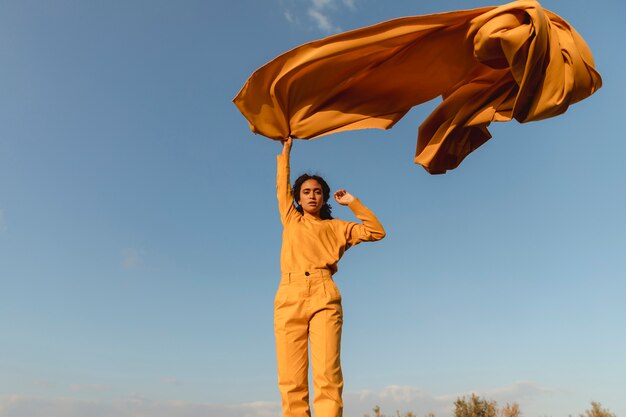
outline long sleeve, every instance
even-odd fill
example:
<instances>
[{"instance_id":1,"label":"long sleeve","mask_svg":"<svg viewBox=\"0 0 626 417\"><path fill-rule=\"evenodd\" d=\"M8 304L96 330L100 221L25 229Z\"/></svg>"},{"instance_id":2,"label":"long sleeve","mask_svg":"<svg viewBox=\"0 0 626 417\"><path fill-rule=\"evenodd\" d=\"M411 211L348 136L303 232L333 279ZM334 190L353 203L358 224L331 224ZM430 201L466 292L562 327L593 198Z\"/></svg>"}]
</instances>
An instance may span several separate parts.
<instances>
[{"instance_id":1,"label":"long sleeve","mask_svg":"<svg viewBox=\"0 0 626 417\"><path fill-rule=\"evenodd\" d=\"M276 183L278 206L282 224L286 225L290 218L297 212L294 206L293 197L290 181L290 172L289 157L281 154L277 156L277 174Z\"/></svg>"},{"instance_id":2,"label":"long sleeve","mask_svg":"<svg viewBox=\"0 0 626 417\"><path fill-rule=\"evenodd\" d=\"M346 250L352 246L364 241L374 241L382 239L385 235L383 227L373 213L357 199L351 202L348 206L362 223L350 222L339 219L329 219L323 220L310 215L303 215L296 209L290 182L290 174L289 157L281 154L277 156L277 197L280 215L283 228L281 254L281 272L300 272L318 269L328 269L334 274L337 270L337 264Z\"/></svg>"},{"instance_id":3,"label":"long sleeve","mask_svg":"<svg viewBox=\"0 0 626 417\"><path fill-rule=\"evenodd\" d=\"M385 237L386 233L382 225L371 210L366 207L357 197L348 206L362 223L350 223L346 230L346 239L348 244L352 246L364 241L377 241L382 239Z\"/></svg>"}]
</instances>

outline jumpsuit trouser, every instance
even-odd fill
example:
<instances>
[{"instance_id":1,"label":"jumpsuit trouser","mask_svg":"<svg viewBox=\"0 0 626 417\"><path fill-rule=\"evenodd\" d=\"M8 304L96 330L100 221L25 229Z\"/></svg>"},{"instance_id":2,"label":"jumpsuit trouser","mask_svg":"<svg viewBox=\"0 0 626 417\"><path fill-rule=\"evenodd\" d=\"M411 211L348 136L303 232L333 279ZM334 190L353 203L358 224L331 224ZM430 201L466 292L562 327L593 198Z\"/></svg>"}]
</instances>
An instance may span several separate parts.
<instances>
[{"instance_id":1,"label":"jumpsuit trouser","mask_svg":"<svg viewBox=\"0 0 626 417\"><path fill-rule=\"evenodd\" d=\"M330 271L325 269L318 269L307 272L291 273L283 273L274 303L274 319L278 372L278 384L282 399L283 417L310 417L308 380L309 344L311 357L314 392L313 408L316 417L341 417L343 409L342 394L343 380L340 362L340 345L343 317L340 293L333 280Z\"/></svg>"}]
</instances>

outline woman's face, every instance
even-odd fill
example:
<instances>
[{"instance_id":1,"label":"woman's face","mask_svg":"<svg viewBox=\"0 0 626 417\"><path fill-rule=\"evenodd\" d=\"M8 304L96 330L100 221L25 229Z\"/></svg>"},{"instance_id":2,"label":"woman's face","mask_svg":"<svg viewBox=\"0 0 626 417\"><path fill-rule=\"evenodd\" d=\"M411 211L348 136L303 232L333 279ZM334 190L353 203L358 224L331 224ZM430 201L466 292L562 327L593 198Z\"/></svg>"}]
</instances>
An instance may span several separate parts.
<instances>
[{"instance_id":1,"label":"woman's face","mask_svg":"<svg viewBox=\"0 0 626 417\"><path fill-rule=\"evenodd\" d=\"M308 179L302 183L298 203L306 213L313 215L314 217L318 217L321 209L324 203L322 186L314 179Z\"/></svg>"}]
</instances>

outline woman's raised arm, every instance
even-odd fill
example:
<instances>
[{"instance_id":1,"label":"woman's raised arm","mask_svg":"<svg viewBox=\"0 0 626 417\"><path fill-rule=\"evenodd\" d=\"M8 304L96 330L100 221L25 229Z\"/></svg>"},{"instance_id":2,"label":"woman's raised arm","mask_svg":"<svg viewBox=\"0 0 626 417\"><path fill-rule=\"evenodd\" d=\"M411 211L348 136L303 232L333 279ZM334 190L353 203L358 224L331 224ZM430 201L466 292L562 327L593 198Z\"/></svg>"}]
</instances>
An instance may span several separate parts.
<instances>
[{"instance_id":1,"label":"woman's raised arm","mask_svg":"<svg viewBox=\"0 0 626 417\"><path fill-rule=\"evenodd\" d=\"M293 197L290 182L290 153L292 145L292 139L290 136L287 140L282 140L283 149L281 154L277 155L277 175L276 184L278 204L281 220L284 226L288 222L290 217L297 212L294 206Z\"/></svg>"},{"instance_id":2,"label":"woman's raised arm","mask_svg":"<svg viewBox=\"0 0 626 417\"><path fill-rule=\"evenodd\" d=\"M288 159L290 154L293 139L290 137L285 140L283 140L281 141L283 145L282 155L286 156Z\"/></svg>"}]
</instances>

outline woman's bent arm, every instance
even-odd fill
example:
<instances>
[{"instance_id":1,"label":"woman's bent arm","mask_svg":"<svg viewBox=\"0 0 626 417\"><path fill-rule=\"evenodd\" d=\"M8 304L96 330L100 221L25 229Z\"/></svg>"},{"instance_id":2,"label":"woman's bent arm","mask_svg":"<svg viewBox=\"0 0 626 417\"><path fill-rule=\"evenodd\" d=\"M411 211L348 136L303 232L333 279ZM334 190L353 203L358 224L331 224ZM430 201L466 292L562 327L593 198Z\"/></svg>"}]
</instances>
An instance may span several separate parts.
<instances>
[{"instance_id":1,"label":"woman's bent arm","mask_svg":"<svg viewBox=\"0 0 626 417\"><path fill-rule=\"evenodd\" d=\"M346 231L347 242L352 246L364 241L377 241L382 239L387 235L382 225L371 210L361 203L358 198L353 198L348 206L362 223L350 223L350 225Z\"/></svg>"}]
</instances>

